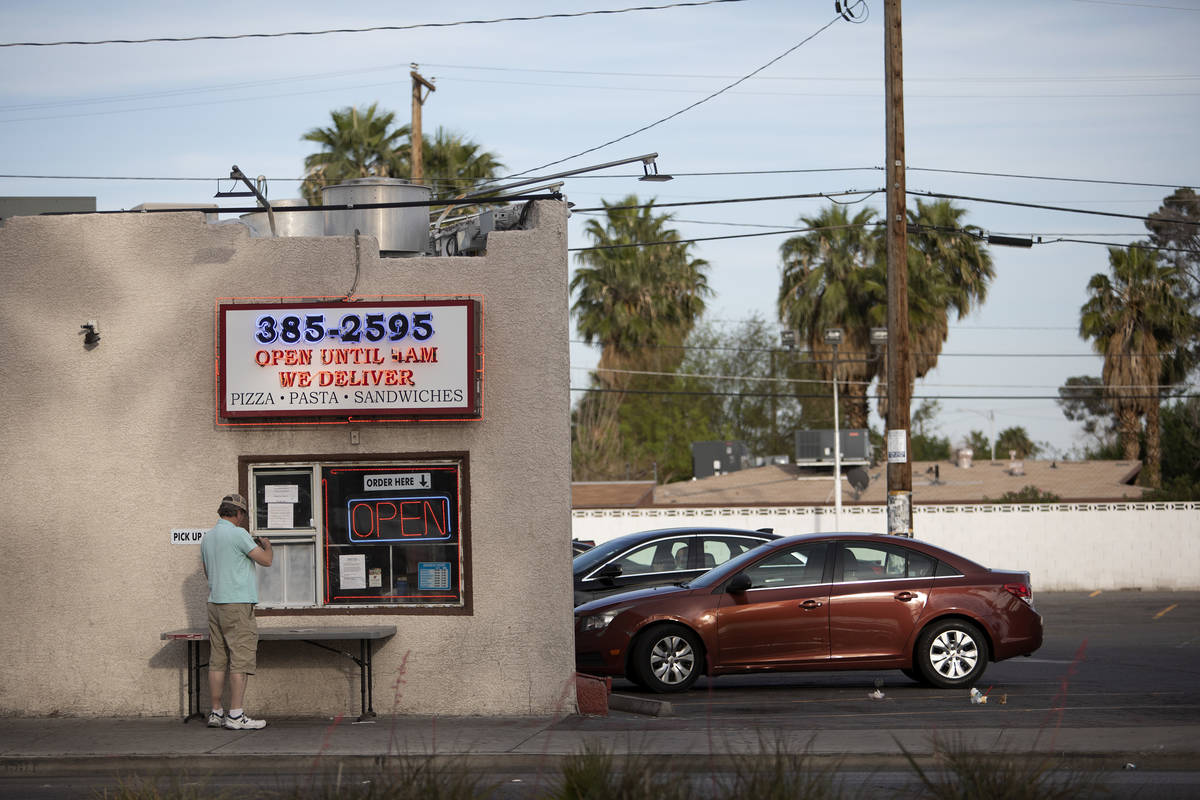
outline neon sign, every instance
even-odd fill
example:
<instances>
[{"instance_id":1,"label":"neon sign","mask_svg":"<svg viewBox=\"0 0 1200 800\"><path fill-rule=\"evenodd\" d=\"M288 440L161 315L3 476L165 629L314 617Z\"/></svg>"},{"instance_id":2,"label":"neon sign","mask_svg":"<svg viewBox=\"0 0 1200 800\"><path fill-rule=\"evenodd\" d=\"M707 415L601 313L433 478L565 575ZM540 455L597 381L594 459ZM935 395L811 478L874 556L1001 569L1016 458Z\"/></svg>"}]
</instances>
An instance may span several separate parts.
<instances>
[{"instance_id":1,"label":"neon sign","mask_svg":"<svg viewBox=\"0 0 1200 800\"><path fill-rule=\"evenodd\" d=\"M482 369L481 302L473 299L428 299L364 302L218 304L217 403L220 418L293 418L342 419L366 418L429 419L478 419L481 415Z\"/></svg>"},{"instance_id":2,"label":"neon sign","mask_svg":"<svg viewBox=\"0 0 1200 800\"><path fill-rule=\"evenodd\" d=\"M354 544L446 541L453 537L449 498L444 496L406 496L402 497L375 497L351 500L347 503L348 517L348 542Z\"/></svg>"}]
</instances>

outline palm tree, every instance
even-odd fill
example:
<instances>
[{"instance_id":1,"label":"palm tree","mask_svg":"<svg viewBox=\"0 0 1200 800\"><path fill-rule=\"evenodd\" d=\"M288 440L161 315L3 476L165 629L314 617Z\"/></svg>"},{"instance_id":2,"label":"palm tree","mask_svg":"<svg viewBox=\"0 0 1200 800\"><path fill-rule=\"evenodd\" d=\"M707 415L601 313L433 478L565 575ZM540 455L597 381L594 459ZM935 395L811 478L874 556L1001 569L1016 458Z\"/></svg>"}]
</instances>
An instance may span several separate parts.
<instances>
[{"instance_id":1,"label":"palm tree","mask_svg":"<svg viewBox=\"0 0 1200 800\"><path fill-rule=\"evenodd\" d=\"M438 194L443 184L449 189L448 194L460 194L473 188L482 182L494 179L504 165L495 153L483 150L482 146L465 138L461 134L439 127L432 142L423 136L423 165L425 174L431 177L434 193ZM400 171L394 174L411 175L411 147L406 146L403 150L397 167Z\"/></svg>"},{"instance_id":2,"label":"palm tree","mask_svg":"<svg viewBox=\"0 0 1200 800\"><path fill-rule=\"evenodd\" d=\"M306 157L304 161L305 175L302 192L310 204L320 204L322 187L335 184L349 179L374 176L385 177L401 177L393 171L396 161L396 153L410 133L407 125L393 127L395 112L379 112L375 102L363 109L349 107L331 112L332 125L325 128L313 128L303 135L301 139L319 144L323 149Z\"/></svg>"},{"instance_id":3,"label":"palm tree","mask_svg":"<svg viewBox=\"0 0 1200 800\"><path fill-rule=\"evenodd\" d=\"M801 217L800 222L812 231L786 240L780 249L783 265L777 308L781 321L801 333L827 381L833 379L832 348L824 343L823 332L828 327L841 327L844 332L836 378L847 405L847 428L866 428L868 421L867 389L878 368L878 362L869 359L871 327L886 324L886 269L882 267L885 242L874 209L864 208L851 219L843 206L833 205L814 217Z\"/></svg>"},{"instance_id":4,"label":"palm tree","mask_svg":"<svg viewBox=\"0 0 1200 800\"><path fill-rule=\"evenodd\" d=\"M573 443L573 465L577 480L618 477L625 461L619 429L624 389L631 384L634 370L670 371L683 359L681 345L705 309L704 297L710 293L706 277L707 261L690 257L691 244L680 242L678 232L668 227L671 215L654 213L654 201L644 204L633 194L613 204L604 201L605 219L590 219L584 229L597 247L578 254L580 265L570 283L570 292L577 298L571 308L578 331L587 343L600 343L602 350L598 373L592 377L598 391L584 396L576 410Z\"/></svg>"},{"instance_id":5,"label":"palm tree","mask_svg":"<svg viewBox=\"0 0 1200 800\"><path fill-rule=\"evenodd\" d=\"M1115 414L1124 459L1137 460L1139 453L1140 417L1146 416L1146 485L1157 488L1161 482L1161 446L1159 426L1159 409L1164 388L1161 383L1165 372L1170 372L1198 326L1186 300L1178 267L1161 264L1155 251L1136 246L1108 249L1111 275L1095 274L1088 283L1089 298L1081 308L1080 335L1093 340L1093 348L1104 357L1102 376L1104 395Z\"/></svg>"},{"instance_id":6,"label":"palm tree","mask_svg":"<svg viewBox=\"0 0 1200 800\"><path fill-rule=\"evenodd\" d=\"M707 261L690 257L691 244L679 242L678 232L667 227L672 215L654 213L654 200L642 205L635 194L613 204L604 201L606 220L590 219L584 229L596 246L577 255L580 266L570 283L570 291L578 296L572 307L579 333L587 343L597 342L602 346L601 369L617 369L636 364L664 366L679 363L682 351L663 349L681 344L705 309L704 297L711 293L706 278Z\"/></svg>"},{"instance_id":7,"label":"palm tree","mask_svg":"<svg viewBox=\"0 0 1200 800\"><path fill-rule=\"evenodd\" d=\"M305 179L301 191L310 204L320 204L322 187L355 178L370 177L408 178L411 174L411 133L408 124L394 127L395 112L381 112L374 103L362 109L351 107L331 112L332 126L309 130L301 139L321 144L322 150L305 157ZM439 181L466 190L483 181L493 179L504 166L497 155L459 134L439 127L433 140L423 137L424 173L433 176L435 187Z\"/></svg>"},{"instance_id":8,"label":"palm tree","mask_svg":"<svg viewBox=\"0 0 1200 800\"><path fill-rule=\"evenodd\" d=\"M817 216L800 220L815 231L786 241L780 249L784 264L779 297L780 319L800 329L814 354L828 358L829 348L822 343L822 331L827 327L842 327L846 333L842 350L858 360L838 364L839 387L848 400L847 425L866 428L868 419L867 388L874 377L880 377L878 409L881 416L887 416L886 357L871 358L870 328L886 324L887 276L884 231L872 209L861 210L851 221L843 207L832 206ZM995 276L990 255L978 242L982 231L961 223L966 211L941 200L926 204L918 200L917 208L908 212L908 222L913 229L907 253L911 375L915 380L933 369L948 334L950 311L962 318L986 297L988 282Z\"/></svg>"},{"instance_id":9,"label":"palm tree","mask_svg":"<svg viewBox=\"0 0 1200 800\"><path fill-rule=\"evenodd\" d=\"M950 313L954 312L960 321L985 300L989 283L995 276L991 254L980 244L984 231L961 221L968 211L954 206L950 200L937 200L927 203L917 199L916 208L907 211L909 229L907 258L909 307L910 359L908 374L912 380L926 375L935 367L949 331ZM886 359L880 366L880 385L878 412L884 418L887 414Z\"/></svg>"}]
</instances>

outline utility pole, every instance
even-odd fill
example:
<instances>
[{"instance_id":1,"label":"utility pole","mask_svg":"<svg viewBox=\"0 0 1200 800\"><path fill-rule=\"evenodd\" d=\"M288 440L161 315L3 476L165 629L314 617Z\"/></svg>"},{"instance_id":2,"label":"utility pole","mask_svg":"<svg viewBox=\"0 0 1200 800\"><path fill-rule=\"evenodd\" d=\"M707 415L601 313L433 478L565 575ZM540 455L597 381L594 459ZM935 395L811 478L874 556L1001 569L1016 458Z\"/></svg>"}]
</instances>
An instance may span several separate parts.
<instances>
[{"instance_id":1,"label":"utility pole","mask_svg":"<svg viewBox=\"0 0 1200 800\"><path fill-rule=\"evenodd\" d=\"M906 193L903 101L903 69L901 25L901 0L885 0L885 70L887 213L887 355L888 402L887 415L887 529L889 534L912 537L912 483L909 430L910 426L911 380L908 302Z\"/></svg>"},{"instance_id":2,"label":"utility pole","mask_svg":"<svg viewBox=\"0 0 1200 800\"><path fill-rule=\"evenodd\" d=\"M416 71L418 64L411 64L412 92L411 151L411 182L415 184L421 184L423 180L423 140L421 114L423 103L429 93L435 91L435 86ZM428 91L423 92L423 88Z\"/></svg>"}]
</instances>

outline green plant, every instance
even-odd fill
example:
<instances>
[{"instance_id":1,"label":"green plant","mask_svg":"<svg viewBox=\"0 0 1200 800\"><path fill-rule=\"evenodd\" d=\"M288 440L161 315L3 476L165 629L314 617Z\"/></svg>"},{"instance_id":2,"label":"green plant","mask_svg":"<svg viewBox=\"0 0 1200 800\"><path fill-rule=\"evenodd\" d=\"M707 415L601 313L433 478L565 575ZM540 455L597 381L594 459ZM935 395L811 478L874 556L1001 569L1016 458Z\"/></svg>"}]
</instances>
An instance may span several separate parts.
<instances>
[{"instance_id":1,"label":"green plant","mask_svg":"<svg viewBox=\"0 0 1200 800\"><path fill-rule=\"evenodd\" d=\"M905 747L897 742L924 789L922 795L940 800L1052 800L1100 796L1107 792L1099 773L1071 768L1061 759L1033 754L986 751L971 748L958 738L948 740L936 735L933 739L934 758L942 765L937 771L925 769Z\"/></svg>"},{"instance_id":2,"label":"green plant","mask_svg":"<svg viewBox=\"0 0 1200 800\"><path fill-rule=\"evenodd\" d=\"M547 796L553 800L689 800L693 795L687 776L671 769L664 759L654 760L646 756L631 754L618 759L606 746L588 743L582 750L564 760L561 778Z\"/></svg>"},{"instance_id":3,"label":"green plant","mask_svg":"<svg viewBox=\"0 0 1200 800\"><path fill-rule=\"evenodd\" d=\"M376 772L360 775L344 775L341 769L321 775L314 775L306 785L290 787L270 796L284 800L484 800L494 793L495 785L486 783L478 776L432 756L397 756L388 758L385 764Z\"/></svg>"},{"instance_id":4,"label":"green plant","mask_svg":"<svg viewBox=\"0 0 1200 800\"><path fill-rule=\"evenodd\" d=\"M234 796L233 792L216 790L203 780L193 780L183 773L166 775L156 778L144 778L139 776L119 777L116 787L97 790L94 796L99 800L220 800Z\"/></svg>"},{"instance_id":5,"label":"green plant","mask_svg":"<svg viewBox=\"0 0 1200 800\"><path fill-rule=\"evenodd\" d=\"M995 501L985 497L987 502L1012 503L1061 503L1061 497L1050 492L1044 491L1033 485L1028 485L1017 492L1007 492Z\"/></svg>"},{"instance_id":6,"label":"green plant","mask_svg":"<svg viewBox=\"0 0 1200 800\"><path fill-rule=\"evenodd\" d=\"M839 765L836 761L823 766L815 763L807 747L798 747L783 736L772 742L760 742L761 754L736 759L732 777L725 781L720 796L735 800L750 798L757 800L837 800L849 795L837 784L836 775Z\"/></svg>"}]
</instances>

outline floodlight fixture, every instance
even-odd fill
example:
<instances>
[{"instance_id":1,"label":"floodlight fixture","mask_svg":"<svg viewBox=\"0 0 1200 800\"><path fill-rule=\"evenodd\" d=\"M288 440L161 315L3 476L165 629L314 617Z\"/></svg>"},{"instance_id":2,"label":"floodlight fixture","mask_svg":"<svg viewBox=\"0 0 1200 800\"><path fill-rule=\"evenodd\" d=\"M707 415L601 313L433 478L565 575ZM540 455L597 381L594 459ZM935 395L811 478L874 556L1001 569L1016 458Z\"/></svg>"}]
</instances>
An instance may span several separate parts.
<instances>
[{"instance_id":1,"label":"floodlight fixture","mask_svg":"<svg viewBox=\"0 0 1200 800\"><path fill-rule=\"evenodd\" d=\"M824 332L824 343L836 346L842 344L844 337L844 331L840 328L827 328Z\"/></svg>"},{"instance_id":2,"label":"floodlight fixture","mask_svg":"<svg viewBox=\"0 0 1200 800\"><path fill-rule=\"evenodd\" d=\"M656 162L657 153L642 159L643 164L644 174L639 180L650 182L664 182L673 180L673 176L666 174L659 174Z\"/></svg>"}]
</instances>

